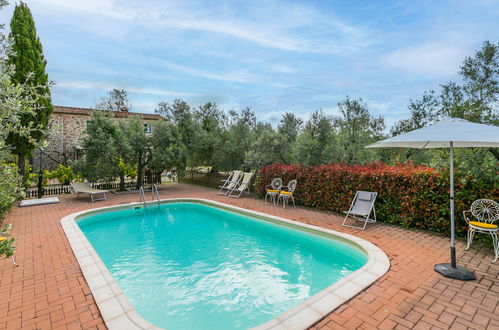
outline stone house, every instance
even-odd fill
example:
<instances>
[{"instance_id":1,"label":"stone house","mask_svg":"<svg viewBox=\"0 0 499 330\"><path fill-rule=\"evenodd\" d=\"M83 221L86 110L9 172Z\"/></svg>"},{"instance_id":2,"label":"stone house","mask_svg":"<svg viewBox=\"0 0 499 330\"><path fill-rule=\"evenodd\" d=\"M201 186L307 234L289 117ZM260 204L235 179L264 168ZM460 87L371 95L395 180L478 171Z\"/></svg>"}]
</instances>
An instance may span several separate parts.
<instances>
[{"instance_id":1,"label":"stone house","mask_svg":"<svg viewBox=\"0 0 499 330\"><path fill-rule=\"evenodd\" d=\"M49 132L47 138L47 144L42 153L37 149L35 152L32 163L33 170L43 169L53 170L60 164L64 164L68 165L81 156L82 150L82 142L85 135L87 123L91 118L91 114L94 109L62 106L54 106L53 112L49 120ZM125 108L120 111L97 110L100 111L105 111L113 114L115 118L127 118L133 116L137 116L142 119L146 133L151 133L152 128L151 124L155 121L165 119L157 114L138 113L130 112Z\"/></svg>"}]
</instances>

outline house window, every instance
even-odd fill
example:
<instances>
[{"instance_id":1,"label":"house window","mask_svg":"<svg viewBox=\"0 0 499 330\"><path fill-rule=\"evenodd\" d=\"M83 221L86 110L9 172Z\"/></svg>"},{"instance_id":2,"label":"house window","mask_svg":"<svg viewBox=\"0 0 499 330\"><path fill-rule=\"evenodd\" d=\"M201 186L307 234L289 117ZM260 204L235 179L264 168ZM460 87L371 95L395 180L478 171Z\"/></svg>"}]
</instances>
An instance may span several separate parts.
<instances>
[{"instance_id":1,"label":"house window","mask_svg":"<svg viewBox=\"0 0 499 330\"><path fill-rule=\"evenodd\" d=\"M152 128L151 125L147 124L144 124L144 130L146 134L150 134L152 132Z\"/></svg>"}]
</instances>

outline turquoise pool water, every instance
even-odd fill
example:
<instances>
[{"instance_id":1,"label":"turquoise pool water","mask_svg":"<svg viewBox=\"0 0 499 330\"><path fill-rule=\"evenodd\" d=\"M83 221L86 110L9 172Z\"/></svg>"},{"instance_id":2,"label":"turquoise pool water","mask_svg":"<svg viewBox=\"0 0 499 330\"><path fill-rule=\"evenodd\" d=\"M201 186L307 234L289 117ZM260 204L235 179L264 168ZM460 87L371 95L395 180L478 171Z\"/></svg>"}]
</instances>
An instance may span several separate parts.
<instances>
[{"instance_id":1,"label":"turquoise pool water","mask_svg":"<svg viewBox=\"0 0 499 330\"><path fill-rule=\"evenodd\" d=\"M368 258L361 250L349 245L306 232L215 207L193 202L175 202L151 206L145 209L129 209L91 215L76 220L79 226L139 314L154 325L170 329L241 329L253 327L272 319L364 265Z\"/></svg>"}]
</instances>

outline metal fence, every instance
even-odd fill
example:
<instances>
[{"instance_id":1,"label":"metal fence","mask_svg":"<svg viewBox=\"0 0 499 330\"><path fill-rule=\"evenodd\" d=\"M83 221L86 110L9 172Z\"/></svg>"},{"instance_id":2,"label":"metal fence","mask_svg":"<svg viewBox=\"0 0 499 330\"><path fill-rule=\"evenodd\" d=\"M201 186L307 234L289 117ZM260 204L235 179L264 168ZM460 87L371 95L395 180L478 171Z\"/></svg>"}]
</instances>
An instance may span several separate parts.
<instances>
[{"instance_id":1,"label":"metal fence","mask_svg":"<svg viewBox=\"0 0 499 330\"><path fill-rule=\"evenodd\" d=\"M43 190L43 195L47 196L54 195L60 195L67 194L71 193L69 186L60 186L56 187L44 187ZM28 188L25 192L27 198L31 198L38 197L38 188Z\"/></svg>"},{"instance_id":2,"label":"metal fence","mask_svg":"<svg viewBox=\"0 0 499 330\"><path fill-rule=\"evenodd\" d=\"M70 194L71 192L69 185L62 185L60 186L51 186L43 187L43 196ZM118 182L111 182L107 183L94 183L90 185L96 189L101 189L105 190L114 189L118 189L121 183ZM38 188L32 187L27 189L25 193L27 198L34 198L38 197ZM125 182L125 188L132 188L136 186L136 182ZM150 182L144 182L144 185L151 184Z\"/></svg>"},{"instance_id":3,"label":"metal fence","mask_svg":"<svg viewBox=\"0 0 499 330\"><path fill-rule=\"evenodd\" d=\"M185 183L198 185L216 188L221 185L221 181L227 178L228 174L224 173L215 173L199 171L186 171L183 176L178 176L178 181L181 183Z\"/></svg>"}]
</instances>

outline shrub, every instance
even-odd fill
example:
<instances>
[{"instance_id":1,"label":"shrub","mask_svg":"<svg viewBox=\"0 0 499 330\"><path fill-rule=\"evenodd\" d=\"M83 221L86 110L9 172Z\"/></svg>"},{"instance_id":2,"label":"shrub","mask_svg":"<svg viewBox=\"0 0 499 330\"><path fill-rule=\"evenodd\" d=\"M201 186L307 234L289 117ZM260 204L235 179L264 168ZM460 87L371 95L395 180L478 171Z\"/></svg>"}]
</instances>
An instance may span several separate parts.
<instances>
[{"instance_id":1,"label":"shrub","mask_svg":"<svg viewBox=\"0 0 499 330\"><path fill-rule=\"evenodd\" d=\"M62 184L69 184L70 181L81 179L79 175L75 174L70 166L65 166L61 164L59 164L57 168L54 170L50 172L49 171L45 171L44 177L47 179L56 179Z\"/></svg>"},{"instance_id":2,"label":"shrub","mask_svg":"<svg viewBox=\"0 0 499 330\"><path fill-rule=\"evenodd\" d=\"M297 203L306 206L338 213L348 209L357 190L376 191L378 195L375 206L378 221L401 225L405 227L415 227L448 234L450 229L449 222L450 212L449 203L449 171L440 171L432 168L410 164L402 165L389 165L382 163L372 163L364 165L331 164L305 167L298 165L283 165L275 164L263 167L260 171L255 189L256 193L263 196L265 192L265 186L275 177L281 177L285 185L291 179L298 179L298 185L295 195ZM462 216L462 211L469 208L472 202L479 198L498 199L497 183L493 182L482 182L459 177L457 172L455 183L456 234L464 236L467 229L467 225Z\"/></svg>"},{"instance_id":3,"label":"shrub","mask_svg":"<svg viewBox=\"0 0 499 330\"><path fill-rule=\"evenodd\" d=\"M24 196L22 188L22 179L18 172L17 166L14 164L0 163L0 223L1 225L1 220L6 212L10 209L10 207L15 201Z\"/></svg>"},{"instance_id":4,"label":"shrub","mask_svg":"<svg viewBox=\"0 0 499 330\"><path fill-rule=\"evenodd\" d=\"M118 167L121 174L122 172L124 176L127 177L131 178L132 180L136 178L138 173L137 174L137 169L135 165L135 164L128 163L124 162L122 158L119 158L119 160Z\"/></svg>"},{"instance_id":5,"label":"shrub","mask_svg":"<svg viewBox=\"0 0 499 330\"><path fill-rule=\"evenodd\" d=\"M2 229L0 229L0 257L4 256L7 258L13 255L15 250L15 247L12 246L13 242L14 244L15 239L11 237L10 236L9 232L11 228L11 224L8 225Z\"/></svg>"}]
</instances>

